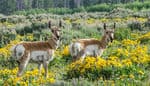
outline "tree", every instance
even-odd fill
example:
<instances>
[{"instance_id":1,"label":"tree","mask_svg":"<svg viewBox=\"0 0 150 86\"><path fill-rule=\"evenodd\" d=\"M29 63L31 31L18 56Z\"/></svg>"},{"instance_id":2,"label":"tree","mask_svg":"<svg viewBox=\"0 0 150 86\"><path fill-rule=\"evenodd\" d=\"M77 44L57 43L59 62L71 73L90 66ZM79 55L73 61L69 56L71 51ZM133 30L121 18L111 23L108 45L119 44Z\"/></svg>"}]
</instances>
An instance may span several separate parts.
<instances>
[{"instance_id":1,"label":"tree","mask_svg":"<svg viewBox=\"0 0 150 86\"><path fill-rule=\"evenodd\" d=\"M24 5L25 5L24 9L32 9L32 4L33 0L24 0Z\"/></svg>"},{"instance_id":2,"label":"tree","mask_svg":"<svg viewBox=\"0 0 150 86\"><path fill-rule=\"evenodd\" d=\"M10 14L16 10L16 0L0 0L0 5L1 3L0 8L0 13L9 14Z\"/></svg>"},{"instance_id":3,"label":"tree","mask_svg":"<svg viewBox=\"0 0 150 86\"><path fill-rule=\"evenodd\" d=\"M24 9L24 1L22 0L16 0L17 10L21 10Z\"/></svg>"},{"instance_id":4,"label":"tree","mask_svg":"<svg viewBox=\"0 0 150 86\"><path fill-rule=\"evenodd\" d=\"M34 8L40 9L38 8L42 9L53 8L59 7L72 8L70 9L75 8L80 8L81 6L85 6L85 7L97 4L106 3L114 4L117 3L123 3L134 2L136 1L143 2L147 0L0 0L0 12L5 14L9 14L15 11L26 9L36 9Z\"/></svg>"},{"instance_id":5,"label":"tree","mask_svg":"<svg viewBox=\"0 0 150 86\"><path fill-rule=\"evenodd\" d=\"M44 0L44 8L48 8L53 7L53 0Z\"/></svg>"},{"instance_id":6,"label":"tree","mask_svg":"<svg viewBox=\"0 0 150 86\"><path fill-rule=\"evenodd\" d=\"M75 7L79 8L81 3L81 0L74 0L75 6Z\"/></svg>"},{"instance_id":7,"label":"tree","mask_svg":"<svg viewBox=\"0 0 150 86\"><path fill-rule=\"evenodd\" d=\"M102 0L83 0L83 2L84 6L88 6L96 4L100 2L100 3L104 3L103 2Z\"/></svg>"},{"instance_id":8,"label":"tree","mask_svg":"<svg viewBox=\"0 0 150 86\"><path fill-rule=\"evenodd\" d=\"M38 8L38 0L33 0L32 3L32 8Z\"/></svg>"}]
</instances>

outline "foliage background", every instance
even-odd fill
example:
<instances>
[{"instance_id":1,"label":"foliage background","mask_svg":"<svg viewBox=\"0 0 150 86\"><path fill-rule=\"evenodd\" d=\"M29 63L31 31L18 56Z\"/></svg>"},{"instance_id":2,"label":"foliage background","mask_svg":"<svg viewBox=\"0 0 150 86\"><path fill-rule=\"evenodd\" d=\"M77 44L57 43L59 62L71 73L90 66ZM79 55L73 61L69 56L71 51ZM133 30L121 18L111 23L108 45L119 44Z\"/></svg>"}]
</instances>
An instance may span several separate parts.
<instances>
[{"instance_id":1,"label":"foliage background","mask_svg":"<svg viewBox=\"0 0 150 86\"><path fill-rule=\"evenodd\" d=\"M83 12L85 11L90 12L106 11L110 11L115 8L118 7L124 7L129 9L136 10L146 9L150 7L148 0L1 0L0 3L1 4L0 9L0 13L7 14L7 15L10 14L14 13L14 12L18 14L31 14L36 13L34 14L41 13L47 13L62 14L68 13Z\"/></svg>"}]
</instances>

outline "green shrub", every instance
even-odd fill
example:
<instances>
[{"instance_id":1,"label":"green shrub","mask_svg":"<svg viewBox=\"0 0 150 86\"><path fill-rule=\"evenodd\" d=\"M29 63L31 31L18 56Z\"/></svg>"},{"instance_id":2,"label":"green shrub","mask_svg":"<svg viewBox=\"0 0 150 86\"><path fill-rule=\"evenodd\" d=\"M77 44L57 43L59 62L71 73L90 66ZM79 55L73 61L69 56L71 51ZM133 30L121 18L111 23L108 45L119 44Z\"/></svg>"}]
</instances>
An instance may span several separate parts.
<instances>
[{"instance_id":1,"label":"green shrub","mask_svg":"<svg viewBox=\"0 0 150 86\"><path fill-rule=\"evenodd\" d=\"M122 4L98 4L90 6L89 6L86 8L83 7L71 9L69 8L54 8L38 9L39 8L27 10L17 11L12 14L22 15L37 14L46 13L59 14L63 15L61 14L70 14L78 12L86 12L84 11L91 12L102 12L106 11L104 12L109 12L115 8L123 8L128 9L126 8L131 9L137 11L144 9L146 9L150 8L150 4L149 6L150 2L148 1L146 1L142 3L141 2L137 2Z\"/></svg>"},{"instance_id":2,"label":"green shrub","mask_svg":"<svg viewBox=\"0 0 150 86\"><path fill-rule=\"evenodd\" d=\"M102 30L101 29L103 28L97 27L88 28L90 27L84 27L79 31L81 31L89 38L95 38L100 39L102 34ZM100 31L97 30L100 29Z\"/></svg>"},{"instance_id":3,"label":"green shrub","mask_svg":"<svg viewBox=\"0 0 150 86\"><path fill-rule=\"evenodd\" d=\"M150 27L150 16L147 21L145 23L145 27Z\"/></svg>"},{"instance_id":4,"label":"green shrub","mask_svg":"<svg viewBox=\"0 0 150 86\"><path fill-rule=\"evenodd\" d=\"M100 5L96 5L88 7L85 9L89 12L98 12L98 11L102 12L106 11L107 12L112 10L113 8L110 6L106 4L98 4Z\"/></svg>"},{"instance_id":5,"label":"green shrub","mask_svg":"<svg viewBox=\"0 0 150 86\"><path fill-rule=\"evenodd\" d=\"M149 3L148 1L143 3L139 2L129 3L125 5L125 8L133 9L140 10L144 8L148 9L150 6L150 1Z\"/></svg>"},{"instance_id":6,"label":"green shrub","mask_svg":"<svg viewBox=\"0 0 150 86\"><path fill-rule=\"evenodd\" d=\"M131 30L128 28L117 28L115 31L115 35L114 35L116 40L130 39L131 35Z\"/></svg>"},{"instance_id":7,"label":"green shrub","mask_svg":"<svg viewBox=\"0 0 150 86\"><path fill-rule=\"evenodd\" d=\"M135 21L130 23L129 22L128 27L132 29L130 30L142 30L142 23L138 22L139 21Z\"/></svg>"},{"instance_id":8,"label":"green shrub","mask_svg":"<svg viewBox=\"0 0 150 86\"><path fill-rule=\"evenodd\" d=\"M80 38L85 38L86 37L85 33L81 32L80 30L70 29L69 30L65 29L63 32L62 39L62 43L63 45L67 45L71 43L72 41L72 40Z\"/></svg>"},{"instance_id":9,"label":"green shrub","mask_svg":"<svg viewBox=\"0 0 150 86\"><path fill-rule=\"evenodd\" d=\"M57 14L65 14L72 13L72 10L68 8L48 8L47 11L48 13Z\"/></svg>"},{"instance_id":10,"label":"green shrub","mask_svg":"<svg viewBox=\"0 0 150 86\"><path fill-rule=\"evenodd\" d=\"M138 2L134 2L136 3L129 3L124 7L131 9L136 9L141 10L143 8L143 4Z\"/></svg>"},{"instance_id":11,"label":"green shrub","mask_svg":"<svg viewBox=\"0 0 150 86\"><path fill-rule=\"evenodd\" d=\"M13 12L13 14L20 15L26 15L28 13L24 10L20 10L22 11L17 11Z\"/></svg>"},{"instance_id":12,"label":"green shrub","mask_svg":"<svg viewBox=\"0 0 150 86\"><path fill-rule=\"evenodd\" d=\"M46 29L47 27L47 23L37 22L32 22L32 23L31 27L33 31L37 31L35 30L40 31L43 29Z\"/></svg>"},{"instance_id":13,"label":"green shrub","mask_svg":"<svg viewBox=\"0 0 150 86\"><path fill-rule=\"evenodd\" d=\"M24 35L24 32L23 27L16 27L15 29L17 34L22 35Z\"/></svg>"},{"instance_id":14,"label":"green shrub","mask_svg":"<svg viewBox=\"0 0 150 86\"><path fill-rule=\"evenodd\" d=\"M81 8L77 8L73 9L73 13L78 12L86 12L86 9L83 7L79 7Z\"/></svg>"},{"instance_id":15,"label":"green shrub","mask_svg":"<svg viewBox=\"0 0 150 86\"><path fill-rule=\"evenodd\" d=\"M28 33L32 33L33 31L32 27L30 26L25 26L24 29L25 34Z\"/></svg>"},{"instance_id":16,"label":"green shrub","mask_svg":"<svg viewBox=\"0 0 150 86\"><path fill-rule=\"evenodd\" d=\"M119 7L117 7L115 8L109 12L108 17L112 18L116 18L114 17L119 18L125 18L130 16L133 15L134 12L132 10L125 8Z\"/></svg>"},{"instance_id":17,"label":"green shrub","mask_svg":"<svg viewBox=\"0 0 150 86\"><path fill-rule=\"evenodd\" d=\"M41 36L40 32L36 31L33 32L33 38L34 36L33 40L35 41L40 40Z\"/></svg>"},{"instance_id":18,"label":"green shrub","mask_svg":"<svg viewBox=\"0 0 150 86\"><path fill-rule=\"evenodd\" d=\"M81 28L81 24L76 22L72 22L72 27L77 30L80 30Z\"/></svg>"},{"instance_id":19,"label":"green shrub","mask_svg":"<svg viewBox=\"0 0 150 86\"><path fill-rule=\"evenodd\" d=\"M7 21L7 18L4 17L0 19L0 23L1 21L2 23Z\"/></svg>"}]
</instances>

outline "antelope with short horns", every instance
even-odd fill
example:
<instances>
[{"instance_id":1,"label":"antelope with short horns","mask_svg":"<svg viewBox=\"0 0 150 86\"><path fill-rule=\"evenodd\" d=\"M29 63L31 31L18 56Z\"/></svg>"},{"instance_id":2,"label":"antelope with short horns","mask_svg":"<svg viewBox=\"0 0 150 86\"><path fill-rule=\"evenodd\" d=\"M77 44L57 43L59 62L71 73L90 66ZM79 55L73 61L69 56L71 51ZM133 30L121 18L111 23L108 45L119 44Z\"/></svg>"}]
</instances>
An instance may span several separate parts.
<instances>
[{"instance_id":1,"label":"antelope with short horns","mask_svg":"<svg viewBox=\"0 0 150 86\"><path fill-rule=\"evenodd\" d=\"M23 72L23 71L26 67L29 62L29 61L34 62L38 64L39 74L41 70L41 68L42 64L43 65L45 72L45 74L46 78L48 74L48 66L49 62L53 60L54 56L54 51L58 48L61 36L60 32L61 32L60 28L61 26L58 27L54 26L52 28L51 23L51 21L49 21L49 27L52 33L52 36L46 41L29 42L23 42L12 47L11 52L12 50L12 58L18 61L19 63L19 69L17 75L18 77L22 76ZM60 23L59 25L61 25L61 20Z\"/></svg>"},{"instance_id":2,"label":"antelope with short horns","mask_svg":"<svg viewBox=\"0 0 150 86\"><path fill-rule=\"evenodd\" d=\"M106 29L106 25L105 22L103 26L104 28L104 35L103 35L101 40L97 40L92 38L90 39L79 39L75 41L70 44L70 53L74 62L76 60L82 58L82 62L86 56L91 56L95 57L100 56L104 53L103 52L106 48L109 42L112 42L114 38L114 32L116 24L115 22L113 28L109 29Z\"/></svg>"}]
</instances>

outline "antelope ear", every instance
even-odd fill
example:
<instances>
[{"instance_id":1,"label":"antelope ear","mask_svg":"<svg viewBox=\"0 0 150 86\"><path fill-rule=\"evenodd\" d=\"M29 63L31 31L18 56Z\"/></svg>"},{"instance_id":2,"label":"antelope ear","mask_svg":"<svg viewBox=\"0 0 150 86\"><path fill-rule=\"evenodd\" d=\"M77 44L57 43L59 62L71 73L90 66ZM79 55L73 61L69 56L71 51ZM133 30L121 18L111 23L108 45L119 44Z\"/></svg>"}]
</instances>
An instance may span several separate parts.
<instances>
[{"instance_id":1,"label":"antelope ear","mask_svg":"<svg viewBox=\"0 0 150 86\"><path fill-rule=\"evenodd\" d=\"M59 27L62 27L62 21L60 19L59 23Z\"/></svg>"},{"instance_id":2,"label":"antelope ear","mask_svg":"<svg viewBox=\"0 0 150 86\"><path fill-rule=\"evenodd\" d=\"M51 21L48 22L48 26L51 30Z\"/></svg>"},{"instance_id":3,"label":"antelope ear","mask_svg":"<svg viewBox=\"0 0 150 86\"><path fill-rule=\"evenodd\" d=\"M114 23L114 28L113 26L114 30L116 27L116 23Z\"/></svg>"},{"instance_id":4,"label":"antelope ear","mask_svg":"<svg viewBox=\"0 0 150 86\"><path fill-rule=\"evenodd\" d=\"M103 28L104 26L104 30L106 30L106 23L104 23Z\"/></svg>"}]
</instances>

